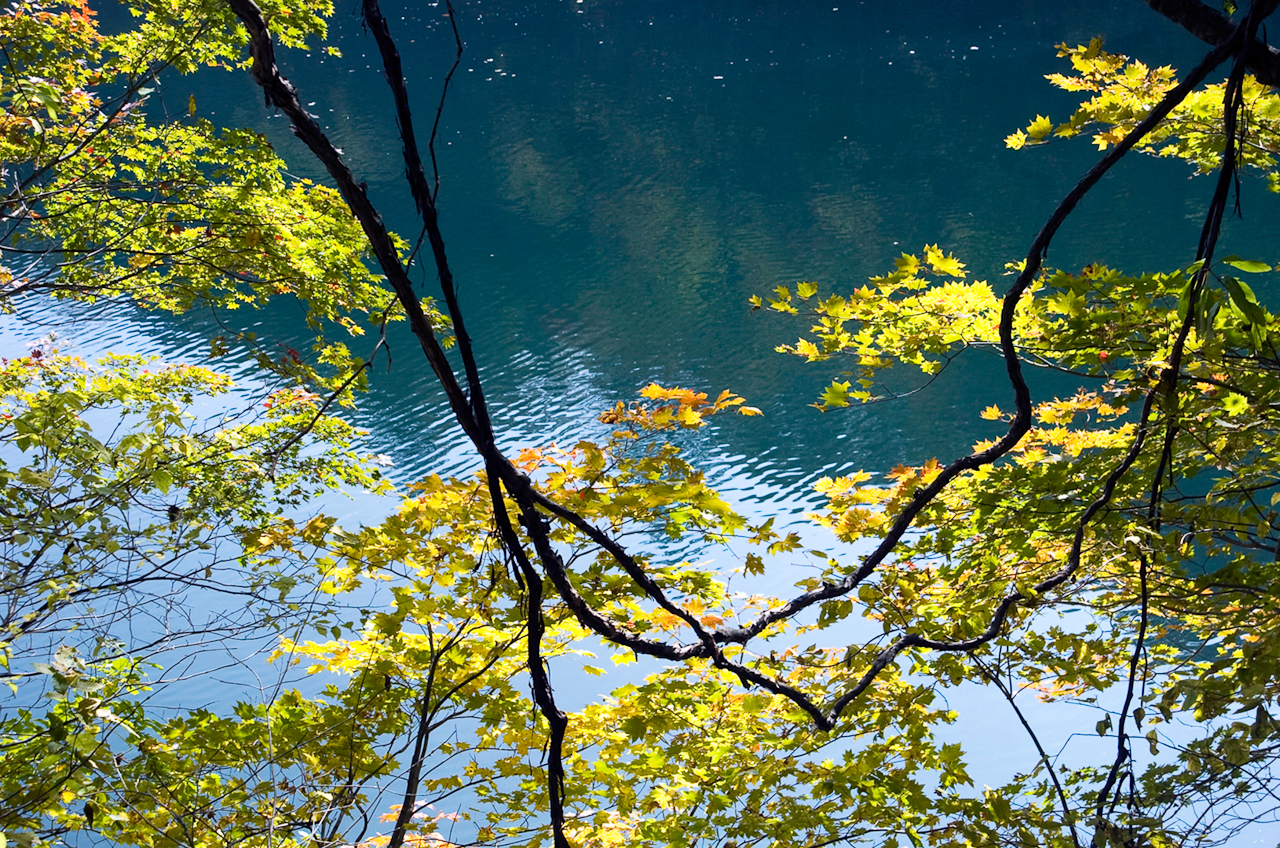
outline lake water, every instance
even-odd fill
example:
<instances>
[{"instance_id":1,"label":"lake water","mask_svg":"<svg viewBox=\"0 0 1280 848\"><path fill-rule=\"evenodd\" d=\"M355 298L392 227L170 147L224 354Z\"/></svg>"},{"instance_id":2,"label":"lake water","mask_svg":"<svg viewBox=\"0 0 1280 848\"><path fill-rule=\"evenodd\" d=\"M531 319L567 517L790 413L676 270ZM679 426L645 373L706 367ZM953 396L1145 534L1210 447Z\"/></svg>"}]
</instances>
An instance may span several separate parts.
<instances>
[{"instance_id":1,"label":"lake water","mask_svg":"<svg viewBox=\"0 0 1280 848\"><path fill-rule=\"evenodd\" d=\"M998 285L1004 263L1019 258L1045 217L1094 156L1087 142L1013 153L1001 140L1039 112L1065 117L1073 101L1041 78L1063 67L1052 46L1104 34L1109 48L1186 68L1199 57L1199 44L1138 3L638 3L636 2L463 3L458 22L467 46L443 119L440 145L442 226L500 429L511 442L573 441L594 414L653 380L711 391L730 387L768 414L720 426L692 449L725 480L799 509L815 476L841 466L876 468L959 452L992 429L973 414L993 398L974 389L993 368L979 357L935 390L902 403L823 416L806 406L832 372L772 353L804 325L748 310L747 297L803 278L846 289L887 268L898 254L936 242ZM1102 187L1058 240L1050 259L1067 267L1095 259L1131 269L1178 264L1191 254L1208 183L1186 180L1182 164L1136 160ZM399 232L416 233L387 97L372 47L353 17L334 19L343 58L285 54L282 64ZM381 450L395 457L403 476L473 467L407 331L393 338L394 370L377 376L360 413ZM429 119L452 54L442 4L386 8L401 45L420 123ZM211 120L265 128L296 172L317 175L304 149L287 135L283 117L268 118L247 76L223 75L195 91ZM296 336L297 312L283 309L266 317L260 335ZM181 80L165 96L185 104Z\"/></svg>"},{"instance_id":2,"label":"lake water","mask_svg":"<svg viewBox=\"0 0 1280 848\"><path fill-rule=\"evenodd\" d=\"M833 371L772 352L805 325L748 308L747 297L804 279L844 291L887 269L898 254L935 242L1000 289L1004 263L1019 259L1058 200L1094 160L1087 140L1018 152L1005 149L1003 138L1041 113L1062 120L1076 103L1042 78L1065 68L1053 45L1103 35L1108 49L1186 71L1204 54L1201 44L1136 1L849 2L543 0L459 3L458 25L467 47L440 126L441 224L504 444L568 443L597 430L594 415L652 381L713 392L729 387L767 414L709 426L687 448L733 500L754 515L779 512L795 520L818 503L811 483L825 473L951 458L997 431L976 412L1009 399L994 358L969 357L931 390L904 401L824 415L808 407ZM1135 158L1102 183L1058 237L1048 260L1065 268L1096 260L1135 271L1170 268L1190 261L1211 186L1179 163ZM372 191L390 225L407 236L417 231L375 48L344 3L333 25L342 58L286 52L280 64ZM463 473L476 467L414 343L401 327L392 337L393 371L377 373L356 417L370 430L371 451L391 455L401 482L426 473ZM269 116L247 75L221 75L167 83L165 100L182 105L195 92L203 115L218 123L260 128L300 175L319 175L280 117ZM442 3L384 4L402 50L420 127L431 116L453 47ZM124 345L184 355L203 346L201 328L153 317L117 316L64 331L84 351ZM1268 258L1262 225L1277 202L1256 188L1246 199L1244 222L1232 226L1228 251ZM279 308L253 318L268 342L301 339L298 310ZM960 730L1000 739L1012 716L974 709ZM349 509L370 518L379 506L360 502ZM6 344L20 343L26 331L10 326ZM987 761L997 772L1006 755L1002 750Z\"/></svg>"},{"instance_id":3,"label":"lake water","mask_svg":"<svg viewBox=\"0 0 1280 848\"><path fill-rule=\"evenodd\" d=\"M823 415L807 406L839 366L810 366L772 351L804 330L804 322L749 310L747 297L804 279L844 291L889 268L896 255L935 242L999 289L1005 263L1020 258L1050 210L1094 159L1088 141L1010 152L1002 139L1039 113L1064 118L1076 102L1042 78L1065 67L1053 45L1103 35L1109 49L1185 69L1203 55L1200 43L1137 2L793 3L547 1L461 3L458 24L467 47L440 126L440 220L500 431L508 443L570 442L589 430L596 413L651 381L711 391L729 388L766 412L764 419L736 419L705 429L689 450L739 496L797 513L813 503L810 486L821 473L951 457L996 431L975 412L1005 398L994 357L973 356L933 389L901 402ZM1055 241L1049 263L1068 268L1096 260L1129 270L1167 268L1190 260L1210 186L1182 164L1134 157L1097 188ZM410 238L417 230L376 50L348 9L332 21L342 58L285 51L280 63L373 194L390 225ZM476 467L406 329L392 336L393 370L378 369L358 415L379 452L395 457L399 479ZM184 108L190 93L210 120L264 130L297 175L321 176L280 116L268 114L247 74L213 73L193 80L171 79L161 94ZM428 122L452 56L452 37L440 2L385 6L401 46L420 127ZM200 329L147 317L119 316L73 331L86 350L126 343L198 351ZM283 307L250 316L267 343L303 340L297 310ZM1236 226L1237 253L1264 236L1263 227ZM1268 214L1274 200L1255 195L1245 225Z\"/></svg>"}]
</instances>

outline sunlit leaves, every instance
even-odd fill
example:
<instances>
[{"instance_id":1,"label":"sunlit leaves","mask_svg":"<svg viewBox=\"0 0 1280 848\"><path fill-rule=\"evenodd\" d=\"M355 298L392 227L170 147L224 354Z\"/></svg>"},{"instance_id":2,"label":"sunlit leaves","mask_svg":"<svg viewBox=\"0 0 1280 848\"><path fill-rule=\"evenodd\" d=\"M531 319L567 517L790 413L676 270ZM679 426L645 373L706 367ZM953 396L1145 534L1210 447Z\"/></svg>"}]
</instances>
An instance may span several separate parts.
<instances>
[{"instance_id":1,"label":"sunlit leaves","mask_svg":"<svg viewBox=\"0 0 1280 848\"><path fill-rule=\"evenodd\" d=\"M231 798L208 772L207 750L216 749L232 781L243 765L254 769L264 748L235 761L233 732L201 738L214 720L209 714L147 719L144 709L149 652L187 648L218 633L229 638L249 629L323 624L325 609L298 601L314 578L294 560L254 544L279 524L279 513L328 488L379 485L352 451L353 428L319 414L315 403L293 395L255 417L203 427L191 410L198 398L224 396L234 388L228 378L204 367L168 366L138 357L114 357L90 363L38 346L30 356L0 363L0 481L0 591L7 600L0 620L5 682L29 705L43 687L56 698L38 709L6 711L0 725L0 789L8 800L0 811L0 826L9 834L90 829L127 844L149 844L156 824L200 809L213 798ZM179 625L177 615L150 632L132 610L180 609L180 589L235 600L215 625ZM314 731L289 716L301 738ZM336 707L306 706L330 710L319 723L333 723ZM120 795L130 786L147 800ZM124 633L136 636L139 647L120 640Z\"/></svg>"},{"instance_id":2,"label":"sunlit leaves","mask_svg":"<svg viewBox=\"0 0 1280 848\"><path fill-rule=\"evenodd\" d=\"M6 247L16 247L1 273L0 309L19 295L45 291L85 300L121 297L145 308L182 312L198 306L230 311L284 296L301 301L317 341L314 350L284 358L259 348L250 331L230 332L221 341L246 343L261 365L321 392L345 384L364 360L334 356L330 335L362 335L370 325L398 317L389 294L365 264L367 247L363 232L336 191L287 174L268 141L256 132L215 127L192 111L167 121L149 113L155 73L165 66L185 72L205 64L239 64L243 37L226 3L143 3L135 27L110 37L99 36L92 11L78 3L24 4L0 13L0 27L9 63L0 79L0 156L20 186L5 199ZM297 44L324 33L329 5L286 1L264 7L282 44ZM41 254L48 260L14 264L13 256ZM441 330L446 322L431 313Z\"/></svg>"},{"instance_id":3,"label":"sunlit leaves","mask_svg":"<svg viewBox=\"0 0 1280 848\"><path fill-rule=\"evenodd\" d=\"M1103 51L1101 39L1095 38L1087 45L1059 45L1059 55L1070 60L1074 74L1048 74L1051 84L1070 92L1087 92L1090 96L1067 121L1055 124L1043 115L1006 139L1006 146L1015 149L1091 132L1095 146L1103 150L1120 141L1177 82L1174 69L1166 66L1151 68L1135 59ZM1224 145L1221 116L1224 84L1215 84L1191 93L1154 131L1138 143L1137 149L1151 154L1187 160L1203 174L1218 168ZM1271 173L1276 167L1275 152L1280 144L1280 98L1251 77L1246 77L1244 91L1246 138L1238 150L1242 165Z\"/></svg>"},{"instance_id":4,"label":"sunlit leaves","mask_svg":"<svg viewBox=\"0 0 1280 848\"><path fill-rule=\"evenodd\" d=\"M745 405L744 399L724 389L714 402L709 401L707 394L681 388L667 388L651 383L639 392L645 399L668 402L652 407L642 404L617 404L614 409L599 416L601 422L612 425L623 425L641 432L657 432L674 428L697 429L703 426L709 417L732 408L744 416L762 415L759 409Z\"/></svg>"},{"instance_id":5,"label":"sunlit leaves","mask_svg":"<svg viewBox=\"0 0 1280 848\"><path fill-rule=\"evenodd\" d=\"M392 314L356 223L336 192L291 176L263 137L206 123L192 97L175 121L148 114L153 62L184 69L241 62L241 33L223 4L147 2L134 29L101 40L84 5L15 6L2 18L7 51L21 71L0 81L4 153L41 191L9 202L20 244L50 260L0 274L9 297L48 290L79 299L119 298L175 313L210 304L223 315L286 297L302 302L315 347L256 348L256 362L287 379L250 417L197 425L191 407L232 387L211 370L118 358L91 365L42 351L0 367L1 525L5 599L4 680L47 683L49 705L4 718L2 828L152 847L258 844L384 845L354 824L388 808L373 796L400 781L408 751L428 766L418 788L465 811L413 815L407 845L434 846L439 821L471 818L478 842L532 845L544 839L546 724L529 700L528 633L543 624L542 655L553 668L598 679L611 664L639 671L572 715L567 743L569 828L580 845L1068 844L1068 825L1087 827L1097 843L1191 844L1202 836L1191 813L1222 798L1263 799L1277 742L1280 656L1268 637L1279 611L1277 320L1265 300L1268 263L1239 257L1135 276L1099 264L1045 273L1013 304L937 244L898 258L886 275L838 288L811 280L776 289L769 309L807 321L785 352L834 369L817 405L827 411L927 390L959 355L1014 355L1069 382L1020 408L1018 439L994 464L969 458L945 473L939 460L913 456L882 473L833 471L816 482L829 548L786 521L748 522L680 448L724 412L760 415L738 395L648 384L575 442L525 447L497 480L427 476L402 491L383 520L349 526L306 505L320 491L378 484L353 451L354 429L322 414L328 391L365 364L347 343ZM238 705L230 716L195 710L147 714L144 674L106 629L75 644L53 644L95 597L127 604L152 572L182 588L232 586L281 630L274 659L333 686ZM1130 721L1147 736L1150 767L1117 739L1130 770L1121 808L1091 818L1102 770L1045 754L1000 787L972 788L959 747L934 739L951 718L937 691L980 682L1006 696L1082 701L1100 712L1086 723L1109 745ZM1114 145L1172 83L1174 73L1105 53L1099 41L1062 51L1073 67L1054 84L1092 97L1064 124L1040 115L1005 142L1015 148L1089 132L1099 147ZM1195 94L1144 147L1207 168L1220 150L1220 89ZM325 4L265 3L281 44L322 37ZM1251 83L1248 164L1271 168L1274 96ZM587 628L679 646L686 661L641 666L636 655ZM549 580L541 619L530 617L529 548L564 567ZM799 586L807 606L738 587L761 574ZM983 451L1015 420L1001 398L985 403ZM798 700L825 711L851 690L861 693L822 731ZM1118 709L1110 696L1132 676L1137 707ZM749 635L739 624L768 609L781 616ZM50 635L39 658L21 644L27 634ZM230 353L233 330L211 343L214 356ZM887 544L884 533L910 516L911 529ZM750 684L749 669L793 697ZM1189 742L1165 732L1175 725L1200 734ZM911 650L883 652L909 633Z\"/></svg>"},{"instance_id":6,"label":"sunlit leaves","mask_svg":"<svg viewBox=\"0 0 1280 848\"><path fill-rule=\"evenodd\" d=\"M768 306L776 312L798 313L797 299L806 306L807 312L814 320L809 337L777 349L816 362L841 354L854 358L856 380L834 380L823 393L819 408L826 410L879 399L910 390L884 381L880 375L897 363L911 364L927 377L939 373L959 345L988 345L996 343L999 302L986 282L966 283L963 263L934 245L924 247L923 258L905 254L896 261L894 271L846 294L819 298L816 283L800 283L794 300L789 289L780 287Z\"/></svg>"}]
</instances>

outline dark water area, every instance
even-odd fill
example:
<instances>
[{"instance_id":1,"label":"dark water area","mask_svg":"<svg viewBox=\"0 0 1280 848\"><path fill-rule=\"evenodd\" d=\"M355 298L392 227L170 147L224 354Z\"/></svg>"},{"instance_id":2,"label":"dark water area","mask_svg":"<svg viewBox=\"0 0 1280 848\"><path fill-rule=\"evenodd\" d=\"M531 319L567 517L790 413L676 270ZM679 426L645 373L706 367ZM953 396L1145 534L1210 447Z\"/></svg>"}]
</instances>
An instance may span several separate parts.
<instances>
[{"instance_id":1,"label":"dark water area","mask_svg":"<svg viewBox=\"0 0 1280 848\"><path fill-rule=\"evenodd\" d=\"M442 226L501 432L510 443L570 441L593 431L593 415L652 380L715 392L728 387L765 411L766 418L728 420L689 446L739 496L801 509L818 474L951 457L993 431L975 413L1003 396L998 361L972 355L931 389L906 401L824 415L808 407L839 365L808 365L772 351L805 329L804 321L749 310L747 298L802 279L844 291L889 268L896 255L935 242L999 288L1005 263L1021 257L1043 220L1096 155L1086 139L1015 153L1002 140L1039 113L1064 118L1076 103L1042 78L1065 68L1053 45L1103 35L1109 49L1186 69L1203 54L1200 44L1138 3L644 3L565 0L557 3L460 3L457 23L466 47L446 103L438 143ZM1181 163L1134 159L1105 181L1058 238L1049 261L1067 268L1098 260L1129 269L1165 268L1190 260L1208 186ZM386 90L373 45L347 10L333 21L343 58L287 53L281 64L397 230L409 238L417 234ZM401 476L471 467L439 395L407 332L394 336L392 372L377 375L360 413L380 451L395 457ZM384 7L401 45L420 133L426 133L452 56L452 34L441 3ZM198 95L215 120L266 128L298 174L319 175L278 118L267 118L246 77L223 77ZM259 333L285 333L297 316L282 310Z\"/></svg>"},{"instance_id":2,"label":"dark water area","mask_svg":"<svg viewBox=\"0 0 1280 848\"><path fill-rule=\"evenodd\" d=\"M1069 70L1054 48L1103 36L1108 49L1186 70L1205 52L1200 43L1138 2L697 2L486 2L459 2L457 26L466 47L445 104L437 141L442 229L501 435L508 446L571 442L600 431L594 415L652 381L715 393L728 387L765 411L765 418L724 420L689 440L689 449L736 501L795 515L815 505L811 482L825 473L951 458L996 431L976 413L990 403L1009 403L996 358L970 354L927 391L901 401L822 415L809 406L840 364L808 365L772 350L807 329L804 320L750 311L748 297L808 279L829 291L847 291L890 267L895 256L935 243L967 264L972 276L1002 288L1005 263L1021 258L1039 226L1097 155L1086 139L1016 152L1002 139L1040 113L1063 120L1077 101L1046 83L1044 74ZM340 5L331 29L342 56L282 50L280 66L345 155L392 227L411 240L419 228L401 177L403 167L390 99L372 39L363 32L354 7ZM1100 185L1058 236L1049 263L1070 269L1096 260L1135 271L1169 268L1190 261L1210 185L1180 163L1133 157ZM358 413L376 452L391 456L403 482L428 473L465 473L476 465L410 335L400 326L392 334L390 371L379 368ZM165 84L163 99L182 105L195 93L202 114L217 123L261 129L299 176L324 177L280 116L268 113L247 74L214 72ZM442 2L383 5L403 54L419 135L427 135L453 55L453 34ZM305 332L297 308L284 306L251 317L267 344L301 342ZM1276 200L1256 190L1247 200L1239 254L1265 235L1258 224ZM425 293L435 291L434 274L418 269Z\"/></svg>"}]
</instances>

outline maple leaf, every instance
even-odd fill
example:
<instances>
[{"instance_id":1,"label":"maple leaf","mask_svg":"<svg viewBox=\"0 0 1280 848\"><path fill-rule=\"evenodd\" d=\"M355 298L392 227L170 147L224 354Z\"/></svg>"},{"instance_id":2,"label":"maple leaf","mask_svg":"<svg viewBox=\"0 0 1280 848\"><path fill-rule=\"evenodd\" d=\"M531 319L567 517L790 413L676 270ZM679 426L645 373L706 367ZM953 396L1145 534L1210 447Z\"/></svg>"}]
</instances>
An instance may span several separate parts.
<instances>
[{"instance_id":1,"label":"maple leaf","mask_svg":"<svg viewBox=\"0 0 1280 848\"><path fill-rule=\"evenodd\" d=\"M966 272L962 269L966 267L951 254L945 254L935 245L925 246L925 256L926 260L935 272L958 278L966 277Z\"/></svg>"},{"instance_id":2,"label":"maple leaf","mask_svg":"<svg viewBox=\"0 0 1280 848\"><path fill-rule=\"evenodd\" d=\"M1053 128L1053 123L1047 116L1037 115L1036 119L1026 128L1026 132L1029 137L1034 140L1040 140L1049 135Z\"/></svg>"},{"instance_id":3,"label":"maple leaf","mask_svg":"<svg viewBox=\"0 0 1280 848\"><path fill-rule=\"evenodd\" d=\"M837 381L833 381L824 391L822 395L823 408L837 408L849 406L849 393L851 385L849 381L841 382Z\"/></svg>"}]
</instances>

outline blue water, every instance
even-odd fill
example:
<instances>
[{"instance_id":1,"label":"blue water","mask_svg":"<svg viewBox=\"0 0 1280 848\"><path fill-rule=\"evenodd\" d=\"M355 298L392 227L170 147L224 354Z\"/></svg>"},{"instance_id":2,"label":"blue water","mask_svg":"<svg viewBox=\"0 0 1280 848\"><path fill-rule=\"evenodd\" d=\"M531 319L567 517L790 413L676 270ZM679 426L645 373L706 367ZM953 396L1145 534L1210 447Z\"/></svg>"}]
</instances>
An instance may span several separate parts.
<instances>
[{"instance_id":1,"label":"blue water","mask_svg":"<svg viewBox=\"0 0 1280 848\"><path fill-rule=\"evenodd\" d=\"M1062 66L1051 45L1104 33L1112 47L1165 61L1180 48L1186 66L1200 48L1139 4L883 4L565 3L467 4L458 21L468 46L442 122L441 207L445 237L502 430L514 441L574 438L593 413L653 380L710 390L733 389L767 412L766 420L727 423L699 448L707 463L799 504L814 476L844 465L875 467L957 453L991 430L973 414L992 399L972 386L986 383L996 364L976 356L935 390L901 404L823 416L806 406L831 372L771 352L804 329L803 323L748 312L747 297L805 278L842 289L886 269L898 253L936 242L997 284L1005 262L1019 258L1051 207L1093 158L1087 143L1016 153L1003 148L1003 137L1041 111L1065 116L1072 101L1041 78ZM1208 187L1183 180L1184 165L1144 162L1107 184L1060 239L1050 259L1068 265L1100 260L1133 268L1183 262L1199 223L1191 219ZM391 223L414 232L385 95L368 44L342 20L343 59L284 64L372 187ZM363 408L377 439L410 476L437 467L453 436L429 377L405 340L393 374L378 380ZM399 24L418 115L429 116L450 57L440 6L419 5ZM246 95L233 114L258 109Z\"/></svg>"},{"instance_id":2,"label":"blue water","mask_svg":"<svg viewBox=\"0 0 1280 848\"><path fill-rule=\"evenodd\" d=\"M780 512L794 523L818 503L811 485L821 474L952 457L996 431L976 411L1008 400L997 360L977 355L964 359L934 388L901 402L823 415L808 406L836 369L777 355L772 348L804 331L804 323L748 310L747 297L807 278L829 289L850 289L889 267L897 255L935 242L999 288L1005 262L1020 259L1041 223L1096 155L1086 140L1014 153L1002 139L1041 113L1062 120L1076 103L1042 78L1064 68L1053 47L1104 35L1108 49L1186 70L1203 55L1202 45L1137 2L777 2L546 0L457 4L466 51L444 112L439 147L441 224L504 445L567 443L599 431L593 415L652 381L745 395L766 417L728 421L705 429L687 448L736 503L756 516ZM1209 185L1180 163L1134 158L1101 184L1055 241L1049 263L1069 268L1096 260L1135 271L1171 268L1191 260ZM280 63L372 192L390 224L407 236L417 233L376 50L344 3L333 25L342 58L285 52ZM377 372L356 416L370 430L369 449L393 457L395 479L404 482L426 473L462 473L476 467L413 341L399 328L392 337L393 369ZM322 177L278 116L269 116L247 74L224 74L168 82L163 97L183 105L192 92L210 120L266 131L297 175ZM400 42L420 126L430 120L451 56L451 37L441 3L384 4ZM194 357L205 337L199 322L120 316L75 327L69 334L86 351L124 344ZM1266 257L1263 225L1277 202L1256 189L1247 196L1244 221L1231 226L1227 251ZM302 339L297 309L280 307L253 318L267 343ZM1010 721L962 694L953 703L970 707L961 730L989 739ZM1030 760L1011 744L981 761L994 772ZM342 506L359 518L377 514L376 503Z\"/></svg>"},{"instance_id":3,"label":"blue water","mask_svg":"<svg viewBox=\"0 0 1280 848\"><path fill-rule=\"evenodd\" d=\"M805 330L804 322L749 311L747 297L806 278L829 290L850 288L885 270L899 253L937 242L999 288L1005 262L1020 258L1044 218L1094 157L1087 141L1014 153L1001 140L1040 112L1064 118L1075 102L1042 79L1063 66L1052 45L1103 35L1110 49L1186 68L1201 55L1200 44L1138 3L635 3L564 0L552 3L461 3L458 23L467 47L441 122L441 223L501 432L509 444L571 441L590 430L593 415L652 380L712 391L730 387L767 413L711 427L690 449L743 494L800 510L815 476L848 467L877 468L957 454L993 431L975 412L1002 397L998 362L975 354L929 391L902 402L823 416L807 406L839 366L810 366L772 350ZM1099 261L1136 270L1176 265L1189 259L1208 187L1178 163L1134 159L1100 187L1058 238L1049 261L1068 267ZM348 10L340 10L333 27L342 58L285 51L280 61L396 230L417 234L387 96L373 46ZM394 368L377 374L359 413L379 451L395 457L400 478L475 467L407 331L393 335ZM248 75L218 73L169 83L164 97L180 104L195 92L202 116L265 130L298 175L322 176L279 117L267 114ZM385 7L401 44L420 128L433 113L453 45L441 3ZM296 309L280 308L254 318L259 335L286 342L303 339Z\"/></svg>"}]
</instances>

